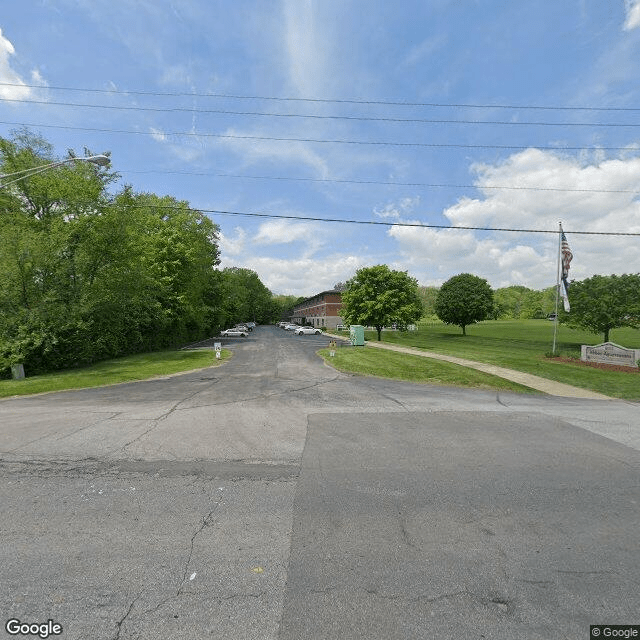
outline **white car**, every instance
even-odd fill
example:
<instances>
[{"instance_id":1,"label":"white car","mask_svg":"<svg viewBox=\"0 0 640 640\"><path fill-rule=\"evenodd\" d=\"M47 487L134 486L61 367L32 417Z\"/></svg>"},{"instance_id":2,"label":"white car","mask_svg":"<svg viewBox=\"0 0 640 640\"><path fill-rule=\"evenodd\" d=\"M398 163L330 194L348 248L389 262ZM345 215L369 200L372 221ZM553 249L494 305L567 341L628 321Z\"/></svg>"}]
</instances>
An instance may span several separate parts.
<instances>
[{"instance_id":1,"label":"white car","mask_svg":"<svg viewBox=\"0 0 640 640\"><path fill-rule=\"evenodd\" d=\"M288 324L284 326L284 329L288 331L295 331L300 328L299 325L292 324Z\"/></svg>"},{"instance_id":2,"label":"white car","mask_svg":"<svg viewBox=\"0 0 640 640\"><path fill-rule=\"evenodd\" d=\"M296 335L308 335L312 334L319 335L323 332L319 329L318 329L311 327L299 327L295 332Z\"/></svg>"},{"instance_id":3,"label":"white car","mask_svg":"<svg viewBox=\"0 0 640 640\"><path fill-rule=\"evenodd\" d=\"M237 328L233 328L223 331L222 331L220 335L224 337L245 337L248 335L246 331L241 330Z\"/></svg>"}]
</instances>

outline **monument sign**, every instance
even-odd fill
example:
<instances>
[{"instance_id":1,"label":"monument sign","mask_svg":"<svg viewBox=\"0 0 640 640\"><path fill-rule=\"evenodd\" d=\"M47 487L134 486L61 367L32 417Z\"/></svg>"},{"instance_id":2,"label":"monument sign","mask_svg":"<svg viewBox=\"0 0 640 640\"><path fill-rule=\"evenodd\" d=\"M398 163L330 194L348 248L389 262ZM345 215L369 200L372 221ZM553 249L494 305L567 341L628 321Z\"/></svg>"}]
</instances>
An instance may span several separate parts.
<instances>
[{"instance_id":1,"label":"monument sign","mask_svg":"<svg viewBox=\"0 0 640 640\"><path fill-rule=\"evenodd\" d=\"M581 360L587 362L593 362L625 366L638 368L638 360L640 360L640 349L629 349L611 342L607 342L599 345L593 346L582 345L581 350Z\"/></svg>"}]
</instances>

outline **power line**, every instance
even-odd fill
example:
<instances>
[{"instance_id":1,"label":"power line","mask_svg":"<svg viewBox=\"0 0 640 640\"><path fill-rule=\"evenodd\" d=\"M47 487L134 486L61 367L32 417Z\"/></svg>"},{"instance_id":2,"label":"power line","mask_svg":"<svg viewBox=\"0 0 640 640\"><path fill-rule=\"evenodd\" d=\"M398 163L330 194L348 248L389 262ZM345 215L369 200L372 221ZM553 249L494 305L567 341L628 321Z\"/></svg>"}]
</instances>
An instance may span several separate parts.
<instances>
[{"instance_id":1,"label":"power line","mask_svg":"<svg viewBox=\"0 0 640 640\"><path fill-rule=\"evenodd\" d=\"M640 189L600 189L566 188L526 186L484 185L462 184L425 183L417 182L405 182L319 178L274 176L266 176L220 173L197 172L158 170L122 170L118 173L129 174L161 174L244 179L325 183L392 186L401 186L435 188L470 188L480 190L505 190L584 193L605 193L636 194L640 193Z\"/></svg>"},{"instance_id":2,"label":"power line","mask_svg":"<svg viewBox=\"0 0 640 640\"><path fill-rule=\"evenodd\" d=\"M38 85L19 83L0 82L0 86L35 89L93 93L113 95L129 95L167 97L195 97L229 99L321 103L372 105L449 108L506 109L564 111L589 111L636 112L640 111L640 107L610 107L576 106L524 105L461 103L436 103L393 100L338 99L334 98L317 98L286 96L269 96L190 92L160 92L132 90L104 89Z\"/></svg>"},{"instance_id":3,"label":"power line","mask_svg":"<svg viewBox=\"0 0 640 640\"><path fill-rule=\"evenodd\" d=\"M277 214L204 209L189 207L194 211L210 214L293 220L313 221L335 223L343 223L367 225L375 225L393 227L406 227L450 230L454 231L463 230L521 233L558 234L559 230L522 229L474 226L453 226L419 223L411 223L376 221L366 221L337 218L327 218L307 216L288 216ZM564 229L565 234L576 235L611 236L635 236L640 237L640 232L606 232L584 231L572 231ZM155 207L173 209L178 207Z\"/></svg>"},{"instance_id":4,"label":"power line","mask_svg":"<svg viewBox=\"0 0 640 640\"><path fill-rule=\"evenodd\" d=\"M419 124L460 124L483 125L520 126L581 127L616 128L635 128L640 127L640 123L611 123L516 121L453 119L407 118L361 116L347 115L331 115L245 111L183 107L154 107L103 105L87 103L78 103L30 100L22 99L3 99L4 102L39 105L56 106L124 111L164 113L182 113L272 117L276 118L362 121Z\"/></svg>"},{"instance_id":5,"label":"power line","mask_svg":"<svg viewBox=\"0 0 640 640\"><path fill-rule=\"evenodd\" d=\"M187 132L162 132L126 130L36 123L25 123L6 121L0 121L0 124L28 127L117 134L153 136L182 136L186 137L267 141L298 142L329 144L338 144L376 146L391 146L429 148L437 149L442 148L489 149L498 150L523 150L531 148L552 151L583 151L593 149L589 147L534 145L509 145L411 142L351 140L312 138L303 138L209 133ZM624 147L611 147L599 146L592 148L603 151L626 151L637 150L628 146Z\"/></svg>"}]
</instances>

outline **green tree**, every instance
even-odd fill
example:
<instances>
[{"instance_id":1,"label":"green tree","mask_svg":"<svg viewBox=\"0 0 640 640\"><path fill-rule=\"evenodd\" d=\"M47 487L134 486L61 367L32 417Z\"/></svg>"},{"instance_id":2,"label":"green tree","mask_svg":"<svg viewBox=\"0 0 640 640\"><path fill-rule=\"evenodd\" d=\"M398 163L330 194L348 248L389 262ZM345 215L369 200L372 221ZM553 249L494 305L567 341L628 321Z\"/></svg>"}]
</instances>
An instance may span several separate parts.
<instances>
[{"instance_id":1,"label":"green tree","mask_svg":"<svg viewBox=\"0 0 640 640\"><path fill-rule=\"evenodd\" d=\"M379 342L381 339L381 331L384 326L396 323L403 325L417 321L421 317L423 309L419 294L417 281L406 272L392 270L385 264L359 269L353 278L347 282L347 288L342 294L342 306L340 315L347 324L359 324L376 327Z\"/></svg>"},{"instance_id":2,"label":"green tree","mask_svg":"<svg viewBox=\"0 0 640 640\"><path fill-rule=\"evenodd\" d=\"M273 320L288 320L292 317L294 306L306 298L303 297L279 294L273 296L272 301L273 310L272 317Z\"/></svg>"},{"instance_id":3,"label":"green tree","mask_svg":"<svg viewBox=\"0 0 640 640\"><path fill-rule=\"evenodd\" d=\"M78 256L82 249L85 219L100 217L108 203L107 186L117 175L88 163L81 162L49 168L9 184L0 191L0 317L0 361L31 360L32 373L64 360L63 351L70 352L65 341L69 336L80 336L84 327L78 317L83 285ZM12 139L0 139L0 172L7 174L40 167L56 161L50 144L26 130L14 134Z\"/></svg>"},{"instance_id":4,"label":"green tree","mask_svg":"<svg viewBox=\"0 0 640 640\"><path fill-rule=\"evenodd\" d=\"M437 298L438 288L433 286L420 286L418 291L423 307L423 316L435 316L435 302Z\"/></svg>"},{"instance_id":5,"label":"green tree","mask_svg":"<svg viewBox=\"0 0 640 640\"><path fill-rule=\"evenodd\" d=\"M186 202L150 194L135 194L129 186L113 197L106 190L116 175L87 163L73 163L30 176L0 191L0 369L15 361L24 362L29 374L92 362L103 358L179 344L209 335L222 323L222 278L215 268L219 262L217 226L201 213L190 208ZM0 172L7 173L55 162L50 144L23 131L12 140L0 139Z\"/></svg>"},{"instance_id":6,"label":"green tree","mask_svg":"<svg viewBox=\"0 0 640 640\"><path fill-rule=\"evenodd\" d=\"M556 287L552 286L540 291L534 290L529 290L524 293L521 302L521 310L520 317L523 318L539 319L546 318L549 314L555 310Z\"/></svg>"},{"instance_id":7,"label":"green tree","mask_svg":"<svg viewBox=\"0 0 640 640\"><path fill-rule=\"evenodd\" d=\"M209 299L214 278L214 268L219 264L218 229L204 214L189 207L187 202L168 197L159 197L153 194L140 194L133 196L131 206L135 208L136 234L142 250L143 266L155 289L155 300L161 305L166 322L165 332L176 343L198 338L211 324L213 300Z\"/></svg>"},{"instance_id":8,"label":"green tree","mask_svg":"<svg viewBox=\"0 0 640 640\"><path fill-rule=\"evenodd\" d=\"M560 322L569 326L580 328L596 333L602 333L604 337L604 342L609 341L609 333L611 329L623 327L640 328L640 274L609 275L607 276L595 275L585 280L571 283L568 294L571 308L569 313L560 310Z\"/></svg>"},{"instance_id":9,"label":"green tree","mask_svg":"<svg viewBox=\"0 0 640 640\"><path fill-rule=\"evenodd\" d=\"M498 289L494 292L494 319L502 318L515 319L522 317L524 302L528 293L532 290L520 285L512 285L514 286L505 287Z\"/></svg>"},{"instance_id":10,"label":"green tree","mask_svg":"<svg viewBox=\"0 0 640 640\"><path fill-rule=\"evenodd\" d=\"M442 285L438 294L435 307L437 317L446 324L453 324L461 327L463 335L466 335L466 326L488 318L492 314L494 306L493 291L486 280L471 274L464 273L452 277Z\"/></svg>"},{"instance_id":11,"label":"green tree","mask_svg":"<svg viewBox=\"0 0 640 640\"><path fill-rule=\"evenodd\" d=\"M242 321L254 321L258 323L268 322L273 318L274 310L271 292L261 281L255 271L246 268L230 267L222 270L224 294L225 326Z\"/></svg>"}]
</instances>

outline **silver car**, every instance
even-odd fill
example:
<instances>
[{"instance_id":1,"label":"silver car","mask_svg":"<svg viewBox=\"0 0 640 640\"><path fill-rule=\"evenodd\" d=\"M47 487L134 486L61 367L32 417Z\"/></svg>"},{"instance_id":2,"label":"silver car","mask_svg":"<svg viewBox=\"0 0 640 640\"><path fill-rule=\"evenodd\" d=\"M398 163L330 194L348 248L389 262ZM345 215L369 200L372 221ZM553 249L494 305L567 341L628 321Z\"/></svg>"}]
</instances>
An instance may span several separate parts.
<instances>
[{"instance_id":1,"label":"silver car","mask_svg":"<svg viewBox=\"0 0 640 640\"><path fill-rule=\"evenodd\" d=\"M227 337L245 337L249 334L247 332L238 328L233 328L221 332L220 336Z\"/></svg>"},{"instance_id":2,"label":"silver car","mask_svg":"<svg viewBox=\"0 0 640 640\"><path fill-rule=\"evenodd\" d=\"M312 334L319 335L323 332L319 329L318 329L311 327L301 327L295 330L295 335L310 335Z\"/></svg>"}]
</instances>

